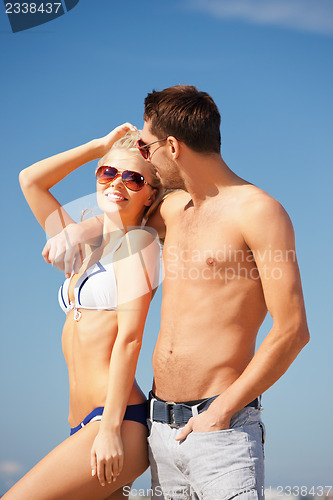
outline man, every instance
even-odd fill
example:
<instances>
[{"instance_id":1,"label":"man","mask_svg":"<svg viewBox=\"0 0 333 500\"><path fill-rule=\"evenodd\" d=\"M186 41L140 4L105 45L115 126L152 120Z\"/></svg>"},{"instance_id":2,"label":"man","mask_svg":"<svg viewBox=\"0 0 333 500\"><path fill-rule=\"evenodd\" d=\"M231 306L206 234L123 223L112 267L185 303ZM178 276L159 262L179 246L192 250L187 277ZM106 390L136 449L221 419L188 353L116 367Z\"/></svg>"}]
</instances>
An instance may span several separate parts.
<instances>
[{"instance_id":1,"label":"man","mask_svg":"<svg viewBox=\"0 0 333 500\"><path fill-rule=\"evenodd\" d=\"M163 254L164 275L161 325L153 357L154 382L150 406L150 431L149 442L154 498L217 500L233 498L264 499L263 443L264 428L260 418L260 395L275 383L285 372L309 339L300 278L295 252L294 233L289 217L280 204L265 192L237 176L224 162L220 153L220 114L211 97L191 86L177 86L149 94L145 101L145 121L139 148L146 160L152 162L166 188L182 189L167 196L150 222L165 239ZM268 310L273 318L273 327L255 353L255 344L258 331Z\"/></svg>"}]
</instances>

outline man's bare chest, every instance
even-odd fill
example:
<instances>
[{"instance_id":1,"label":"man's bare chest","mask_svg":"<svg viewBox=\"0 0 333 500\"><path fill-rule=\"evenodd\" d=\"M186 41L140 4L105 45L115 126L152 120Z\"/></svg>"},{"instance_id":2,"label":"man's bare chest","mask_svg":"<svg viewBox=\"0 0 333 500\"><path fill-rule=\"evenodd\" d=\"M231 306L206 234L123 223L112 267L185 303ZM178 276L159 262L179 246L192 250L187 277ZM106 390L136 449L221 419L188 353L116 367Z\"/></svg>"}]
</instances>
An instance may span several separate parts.
<instances>
[{"instance_id":1,"label":"man's bare chest","mask_svg":"<svg viewBox=\"0 0 333 500\"><path fill-rule=\"evenodd\" d=\"M234 268L238 263L247 268L254 266L254 261L252 253L245 242L239 225L235 219L215 212L213 213L208 213L196 216L181 216L175 219L169 226L167 230L163 253L163 258L164 264L169 270L177 267L194 269L197 268L202 270L207 269L223 271L226 268Z\"/></svg>"}]
</instances>

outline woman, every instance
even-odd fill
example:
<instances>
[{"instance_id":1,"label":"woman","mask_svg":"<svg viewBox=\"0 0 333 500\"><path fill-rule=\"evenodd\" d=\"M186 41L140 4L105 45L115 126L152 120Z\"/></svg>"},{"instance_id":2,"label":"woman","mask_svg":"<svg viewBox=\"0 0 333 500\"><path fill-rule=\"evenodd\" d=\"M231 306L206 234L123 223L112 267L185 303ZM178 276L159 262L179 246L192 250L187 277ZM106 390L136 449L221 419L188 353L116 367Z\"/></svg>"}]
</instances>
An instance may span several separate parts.
<instances>
[{"instance_id":1,"label":"woman","mask_svg":"<svg viewBox=\"0 0 333 500\"><path fill-rule=\"evenodd\" d=\"M98 204L103 213L103 236L98 246L85 248L86 257L78 273L67 278L59 292L59 303L67 314L62 339L63 351L68 366L70 389L69 423L71 427L71 435L40 462L3 496L4 500L103 499L123 499L122 487L141 475L148 466L146 438L146 401L134 378L146 317L154 289L158 284L159 245L150 232L140 227L144 216L159 196L161 188L153 170L142 158L136 147L139 134L131 124L123 124L105 137L34 164L21 172L20 183L27 201L38 221L50 236L54 236L66 226L75 223L48 190L78 167L94 159L102 157L96 171Z\"/></svg>"}]
</instances>

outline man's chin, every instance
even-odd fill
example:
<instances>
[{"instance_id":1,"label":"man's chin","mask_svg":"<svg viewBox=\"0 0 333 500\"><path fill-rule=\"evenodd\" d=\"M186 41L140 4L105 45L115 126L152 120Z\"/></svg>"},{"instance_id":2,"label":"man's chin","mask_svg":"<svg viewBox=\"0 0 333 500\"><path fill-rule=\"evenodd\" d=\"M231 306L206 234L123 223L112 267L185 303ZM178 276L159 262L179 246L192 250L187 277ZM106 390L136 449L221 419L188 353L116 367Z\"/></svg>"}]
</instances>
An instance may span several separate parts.
<instances>
[{"instance_id":1,"label":"man's chin","mask_svg":"<svg viewBox=\"0 0 333 500\"><path fill-rule=\"evenodd\" d=\"M172 179L173 180L167 179L162 179L161 177L161 183L164 189L173 189L175 190L180 189L184 190L185 188L184 184L181 181Z\"/></svg>"},{"instance_id":2,"label":"man's chin","mask_svg":"<svg viewBox=\"0 0 333 500\"><path fill-rule=\"evenodd\" d=\"M165 177L160 175L160 174L156 167L152 164L153 167L155 171L156 175L160 181L163 188L168 189L184 189L184 184L182 180L183 179L169 178Z\"/></svg>"}]
</instances>

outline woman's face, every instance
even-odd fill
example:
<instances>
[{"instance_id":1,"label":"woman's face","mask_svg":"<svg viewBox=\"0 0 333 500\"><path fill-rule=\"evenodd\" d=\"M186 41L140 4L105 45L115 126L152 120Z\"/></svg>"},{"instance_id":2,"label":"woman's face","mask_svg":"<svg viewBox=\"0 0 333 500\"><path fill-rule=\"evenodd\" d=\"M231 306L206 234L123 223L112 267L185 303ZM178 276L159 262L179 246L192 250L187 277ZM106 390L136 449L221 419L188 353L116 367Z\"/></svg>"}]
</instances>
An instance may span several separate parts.
<instances>
[{"instance_id":1,"label":"woman's face","mask_svg":"<svg viewBox=\"0 0 333 500\"><path fill-rule=\"evenodd\" d=\"M111 214L116 212L127 219L136 223L137 219L141 221L143 213L146 207L151 205L155 195L155 190L147 183L151 183L150 166L139 156L128 154L118 151L109 155L104 161L104 165L115 167L120 174L126 170L134 171L142 175L147 182L140 191L134 191L128 188L119 175L113 180L103 185L97 181L97 199L99 207L105 214Z\"/></svg>"}]
</instances>

